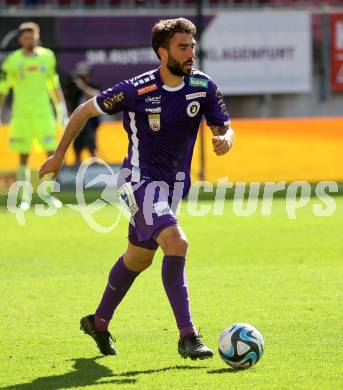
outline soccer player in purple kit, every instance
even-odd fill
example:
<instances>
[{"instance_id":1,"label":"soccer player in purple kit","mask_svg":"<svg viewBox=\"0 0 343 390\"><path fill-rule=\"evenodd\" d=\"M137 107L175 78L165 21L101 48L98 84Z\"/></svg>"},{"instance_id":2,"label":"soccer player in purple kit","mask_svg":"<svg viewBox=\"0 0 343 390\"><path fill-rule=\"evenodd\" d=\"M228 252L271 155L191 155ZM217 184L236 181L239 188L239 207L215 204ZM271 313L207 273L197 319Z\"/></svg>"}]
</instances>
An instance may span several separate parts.
<instances>
[{"instance_id":1,"label":"soccer player in purple kit","mask_svg":"<svg viewBox=\"0 0 343 390\"><path fill-rule=\"evenodd\" d=\"M161 67L128 80L122 81L83 104L74 111L56 152L40 168L40 178L49 173L58 174L68 147L89 118L107 113L111 115L123 110L123 124L129 138L128 153L123 162L122 172L119 176L117 193L129 209L132 217L129 227L127 250L117 261L110 272L108 282L99 305L94 314L83 317L80 322L82 330L93 338L104 355L115 355L116 351L108 327L113 314L138 275L151 265L157 248L161 247L164 255L162 266L162 281L175 317L180 336L178 344L178 352L183 358L204 359L212 357L214 353L202 341L191 319L188 288L184 269L188 245L187 239L173 211L174 196L177 180L184 180L183 193L176 196L178 201L188 193L190 186L190 166L195 142L202 114L213 132L213 150L218 155L225 155L233 144L233 131L229 125L229 118L221 93L209 76L193 69L195 54L195 25L185 18L158 21L152 29L152 46L161 62ZM146 201L150 196L153 190L150 209Z\"/></svg>"}]
</instances>

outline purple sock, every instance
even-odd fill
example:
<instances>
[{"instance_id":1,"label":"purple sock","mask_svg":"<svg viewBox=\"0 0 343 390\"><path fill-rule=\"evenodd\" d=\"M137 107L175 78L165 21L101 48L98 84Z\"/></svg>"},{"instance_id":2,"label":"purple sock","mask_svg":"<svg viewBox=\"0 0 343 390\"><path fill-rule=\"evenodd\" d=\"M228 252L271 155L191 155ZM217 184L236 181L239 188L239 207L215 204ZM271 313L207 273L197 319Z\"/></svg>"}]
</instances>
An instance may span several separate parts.
<instances>
[{"instance_id":1,"label":"purple sock","mask_svg":"<svg viewBox=\"0 0 343 390\"><path fill-rule=\"evenodd\" d=\"M103 331L107 330L109 322L113 316L115 310L124 297L138 275L140 273L129 270L125 265L122 257L120 257L111 270L109 276L108 283L104 292L103 296L95 314L95 326L99 331Z\"/></svg>"},{"instance_id":2,"label":"purple sock","mask_svg":"<svg viewBox=\"0 0 343 390\"><path fill-rule=\"evenodd\" d=\"M164 256L162 267L162 278L165 290L169 299L177 324L180 333L180 337L183 338L193 334L197 334L196 328L194 326L191 319L188 289L184 266L185 268L185 257L179 256Z\"/></svg>"}]
</instances>

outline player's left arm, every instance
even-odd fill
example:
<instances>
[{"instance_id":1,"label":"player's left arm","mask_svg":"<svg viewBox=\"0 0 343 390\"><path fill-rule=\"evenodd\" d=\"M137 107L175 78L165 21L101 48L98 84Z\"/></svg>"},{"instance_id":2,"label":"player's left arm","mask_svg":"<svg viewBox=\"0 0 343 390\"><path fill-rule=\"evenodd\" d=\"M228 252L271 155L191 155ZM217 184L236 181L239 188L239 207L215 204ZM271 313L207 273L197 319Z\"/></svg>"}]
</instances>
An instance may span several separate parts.
<instances>
[{"instance_id":1,"label":"player's left arm","mask_svg":"<svg viewBox=\"0 0 343 390\"><path fill-rule=\"evenodd\" d=\"M232 147L234 140L234 132L232 128L228 125L223 125L219 126L213 125L208 125L210 128L213 134L212 140L213 150L218 156L223 155L229 152Z\"/></svg>"},{"instance_id":2,"label":"player's left arm","mask_svg":"<svg viewBox=\"0 0 343 390\"><path fill-rule=\"evenodd\" d=\"M222 95L219 89L216 85L213 80L209 80L206 95L206 102L203 110L207 123L213 134L212 143L214 152L219 156L223 155L229 152L232 147L234 139L234 132L230 125L230 118Z\"/></svg>"},{"instance_id":3,"label":"player's left arm","mask_svg":"<svg viewBox=\"0 0 343 390\"><path fill-rule=\"evenodd\" d=\"M65 127L68 121L68 114L65 101L64 95L60 84L59 77L56 71L56 60L55 56L53 52L51 52L48 71L48 87L50 91L50 95L54 104L57 116L57 121L62 124L63 127Z\"/></svg>"}]
</instances>

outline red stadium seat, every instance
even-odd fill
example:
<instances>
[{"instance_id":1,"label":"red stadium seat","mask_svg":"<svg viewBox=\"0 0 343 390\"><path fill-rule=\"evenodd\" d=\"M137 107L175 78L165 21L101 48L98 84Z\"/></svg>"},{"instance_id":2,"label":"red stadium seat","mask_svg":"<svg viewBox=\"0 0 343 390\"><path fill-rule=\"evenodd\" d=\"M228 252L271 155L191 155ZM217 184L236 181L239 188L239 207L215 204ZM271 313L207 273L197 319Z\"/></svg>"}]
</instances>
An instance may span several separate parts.
<instances>
[{"instance_id":1,"label":"red stadium seat","mask_svg":"<svg viewBox=\"0 0 343 390\"><path fill-rule=\"evenodd\" d=\"M21 1L19 0L6 0L6 4L9 5L16 5L20 4Z\"/></svg>"}]
</instances>

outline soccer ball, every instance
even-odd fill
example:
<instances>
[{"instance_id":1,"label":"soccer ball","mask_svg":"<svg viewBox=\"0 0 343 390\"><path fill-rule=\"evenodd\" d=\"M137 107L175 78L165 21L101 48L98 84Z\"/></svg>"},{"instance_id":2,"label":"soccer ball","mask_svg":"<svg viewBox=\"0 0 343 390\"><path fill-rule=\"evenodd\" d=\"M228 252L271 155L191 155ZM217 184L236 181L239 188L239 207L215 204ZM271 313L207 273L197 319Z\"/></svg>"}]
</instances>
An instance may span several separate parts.
<instances>
[{"instance_id":1,"label":"soccer ball","mask_svg":"<svg viewBox=\"0 0 343 390\"><path fill-rule=\"evenodd\" d=\"M251 367L259 361L262 356L264 348L264 339L260 332L254 327L245 323L237 323L224 330L220 336L218 346L219 353L224 362L236 369L243 369Z\"/></svg>"}]
</instances>

